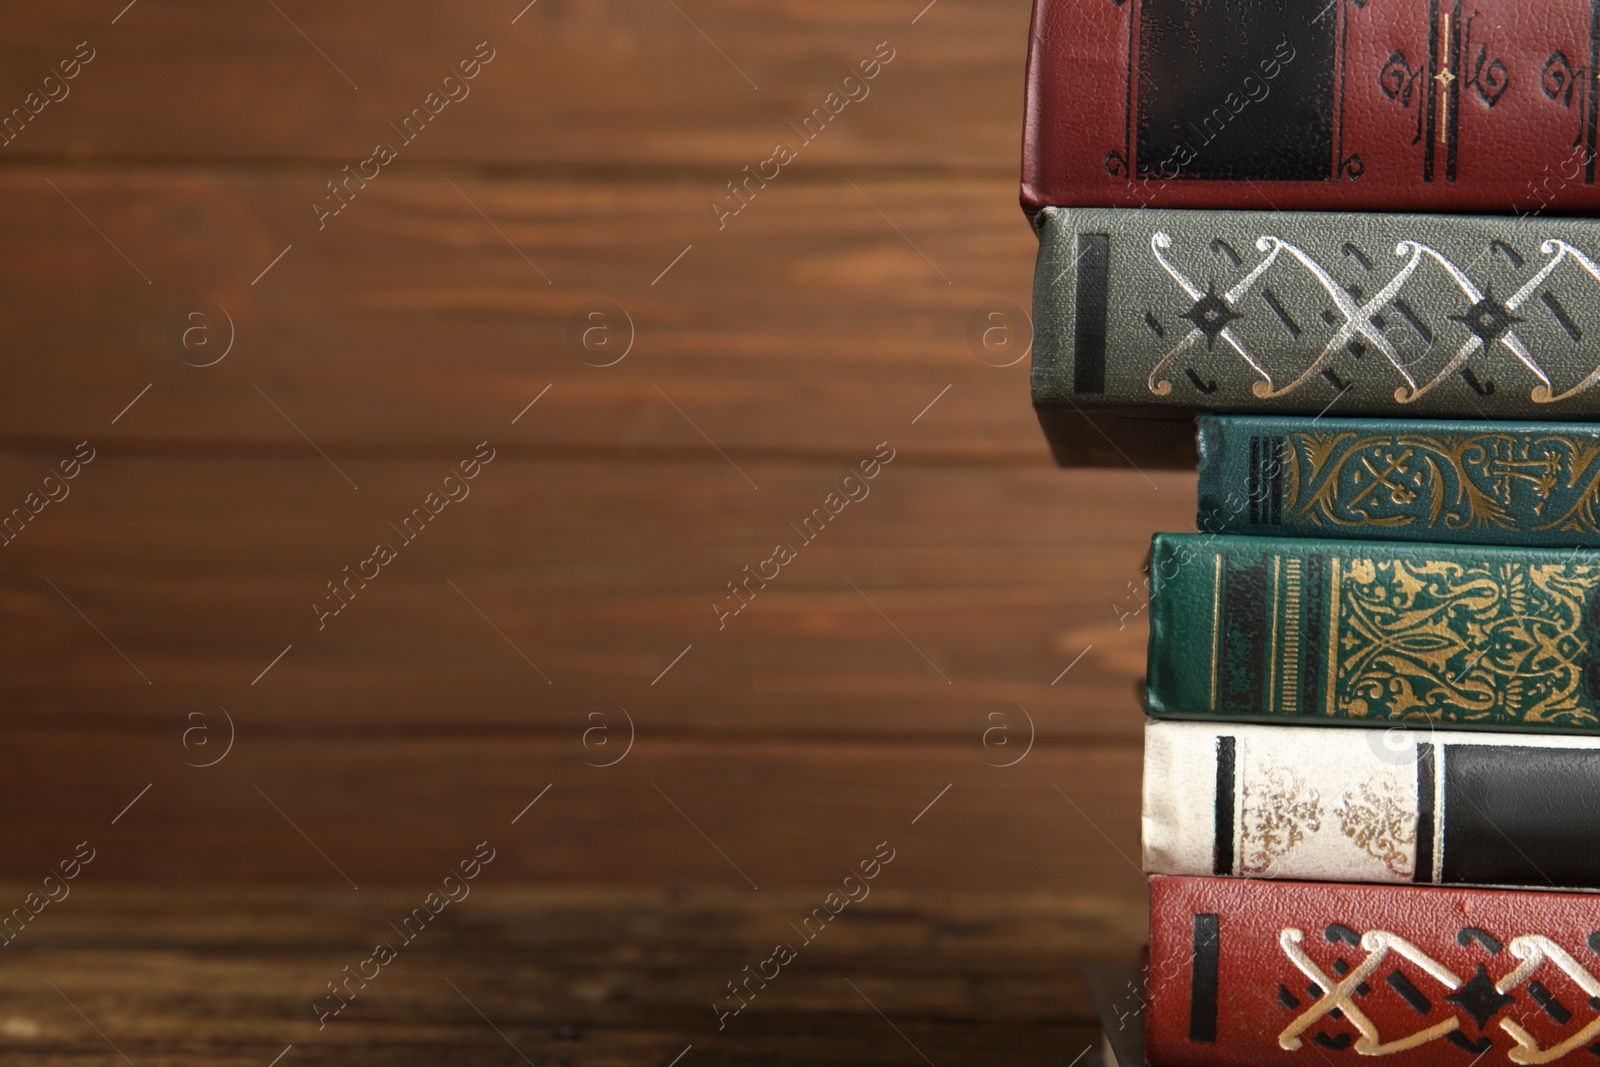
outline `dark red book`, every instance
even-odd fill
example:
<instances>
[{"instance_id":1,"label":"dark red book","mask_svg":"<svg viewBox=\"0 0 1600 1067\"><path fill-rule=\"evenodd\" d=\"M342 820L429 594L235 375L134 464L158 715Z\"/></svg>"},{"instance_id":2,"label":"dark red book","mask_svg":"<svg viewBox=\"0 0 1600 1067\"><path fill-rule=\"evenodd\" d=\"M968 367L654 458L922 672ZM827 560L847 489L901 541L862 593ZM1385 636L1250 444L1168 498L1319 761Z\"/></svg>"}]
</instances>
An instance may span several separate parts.
<instances>
[{"instance_id":1,"label":"dark red book","mask_svg":"<svg viewBox=\"0 0 1600 1067\"><path fill-rule=\"evenodd\" d=\"M1030 216L1043 206L1388 211L1575 212L1600 208L1596 163L1600 130L1600 2L1593 0L1063 0L1035 0L1028 70L1022 201Z\"/></svg>"},{"instance_id":2,"label":"dark red book","mask_svg":"<svg viewBox=\"0 0 1600 1067\"><path fill-rule=\"evenodd\" d=\"M1211 1065L1338 1065L1374 1058L1391 1067L1496 1067L1548 1063L1593 1064L1600 1048L1600 896L1587 894L1151 876L1151 936L1144 1049L1150 1062L1168 1067Z\"/></svg>"}]
</instances>

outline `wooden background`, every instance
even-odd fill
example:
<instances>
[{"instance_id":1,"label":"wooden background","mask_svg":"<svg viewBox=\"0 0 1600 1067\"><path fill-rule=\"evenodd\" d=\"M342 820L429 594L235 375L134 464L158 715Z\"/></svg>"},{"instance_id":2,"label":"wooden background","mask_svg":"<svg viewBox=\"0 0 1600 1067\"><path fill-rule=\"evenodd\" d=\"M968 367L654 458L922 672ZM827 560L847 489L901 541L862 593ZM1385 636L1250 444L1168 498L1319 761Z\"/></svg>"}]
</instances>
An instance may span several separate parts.
<instances>
[{"instance_id":1,"label":"wooden background","mask_svg":"<svg viewBox=\"0 0 1600 1067\"><path fill-rule=\"evenodd\" d=\"M1152 530L1189 528L1192 476L1054 470L1027 401L1027 365L972 346L968 323L987 302L1028 303L1035 243L1015 202L1028 6L1019 0L565 0L360 4L274 0L74 0L7 11L0 41L0 109L18 106L84 40L95 57L0 153L5 388L0 389L0 512L21 505L83 440L96 458L0 552L7 639L0 648L2 876L33 881L88 838L99 884L182 885L245 880L333 889L426 886L483 838L498 845L497 885L809 892L830 887L884 839L899 850L883 886L896 892L1143 897L1137 862L1143 556ZM484 40L493 62L322 229L310 204ZM311 607L451 471L487 439L496 459L323 630ZM711 606L884 440L895 460L724 629ZM607 368L585 363L569 324L604 301L632 321L627 358ZM895 57L809 145L790 129L883 42ZM720 228L710 204L782 139L799 155ZM171 324L199 299L226 311L234 342L219 364L190 366L227 339L213 314L207 350L177 344ZM973 717L990 700L1026 709L983 748Z\"/></svg>"}]
</instances>

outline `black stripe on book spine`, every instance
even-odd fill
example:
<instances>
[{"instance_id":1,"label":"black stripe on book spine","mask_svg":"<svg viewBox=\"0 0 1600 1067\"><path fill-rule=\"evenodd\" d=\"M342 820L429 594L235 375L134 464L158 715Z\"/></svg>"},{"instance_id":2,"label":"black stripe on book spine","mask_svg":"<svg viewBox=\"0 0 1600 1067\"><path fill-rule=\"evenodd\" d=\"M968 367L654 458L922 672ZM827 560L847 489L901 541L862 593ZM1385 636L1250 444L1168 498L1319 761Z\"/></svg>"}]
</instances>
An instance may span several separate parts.
<instances>
[{"instance_id":1,"label":"black stripe on book spine","mask_svg":"<svg viewBox=\"0 0 1600 1067\"><path fill-rule=\"evenodd\" d=\"M1437 132L1436 123L1439 110L1435 107L1426 107L1425 112L1426 118L1425 147L1423 163L1423 182L1430 183L1434 180L1435 142ZM1429 9L1430 30L1429 37L1429 55L1427 73L1429 82L1435 80L1439 72L1439 0L1430 0Z\"/></svg>"},{"instance_id":2,"label":"black stripe on book spine","mask_svg":"<svg viewBox=\"0 0 1600 1067\"><path fill-rule=\"evenodd\" d=\"M1247 494L1249 505L1249 517L1252 525L1258 525L1261 521L1261 497L1260 474L1261 466L1260 459L1262 438L1252 435L1249 439L1249 458L1247 474Z\"/></svg>"},{"instance_id":3,"label":"black stripe on book spine","mask_svg":"<svg viewBox=\"0 0 1600 1067\"><path fill-rule=\"evenodd\" d=\"M1600 0L1592 0L1590 24L1590 59L1587 91L1589 100L1586 135L1585 170L1585 184L1594 184L1597 146L1597 131L1600 127L1600 116L1596 113L1600 105L1600 83L1594 75L1600 64Z\"/></svg>"},{"instance_id":4,"label":"black stripe on book spine","mask_svg":"<svg viewBox=\"0 0 1600 1067\"><path fill-rule=\"evenodd\" d=\"M1563 1026L1571 1020L1573 1013L1546 987L1536 979L1529 982L1527 988L1530 996L1551 1019Z\"/></svg>"},{"instance_id":5,"label":"black stripe on book spine","mask_svg":"<svg viewBox=\"0 0 1600 1067\"><path fill-rule=\"evenodd\" d=\"M1077 239L1076 308L1074 322L1074 393L1102 395L1105 391L1105 370L1109 289L1109 234L1080 233Z\"/></svg>"},{"instance_id":6,"label":"black stripe on book spine","mask_svg":"<svg viewBox=\"0 0 1600 1067\"><path fill-rule=\"evenodd\" d=\"M1411 306L1402 298L1396 298L1392 303L1395 308L1426 343L1431 346L1434 342L1434 333L1425 321L1420 318ZM1595 1L1600 4L1600 0Z\"/></svg>"},{"instance_id":7,"label":"black stripe on book spine","mask_svg":"<svg viewBox=\"0 0 1600 1067\"><path fill-rule=\"evenodd\" d=\"M1137 26L1137 5L1129 4L1128 54L1124 130L1124 157L1128 176L1131 181L1138 163L1133 142L1132 131L1135 122L1134 103L1134 80L1135 58L1138 49Z\"/></svg>"},{"instance_id":8,"label":"black stripe on book spine","mask_svg":"<svg viewBox=\"0 0 1600 1067\"><path fill-rule=\"evenodd\" d=\"M1416 748L1417 760L1417 823L1415 839L1414 883L1432 883L1435 879L1433 868L1435 802L1435 767L1434 746L1430 743L1419 743Z\"/></svg>"},{"instance_id":9,"label":"black stripe on book spine","mask_svg":"<svg viewBox=\"0 0 1600 1067\"><path fill-rule=\"evenodd\" d=\"M1432 1009L1431 1001L1399 970L1394 970L1386 976L1385 983L1419 1015L1426 1016Z\"/></svg>"},{"instance_id":10,"label":"black stripe on book spine","mask_svg":"<svg viewBox=\"0 0 1600 1067\"><path fill-rule=\"evenodd\" d=\"M1214 848L1213 869L1214 875L1233 875L1234 802L1235 790L1235 738L1231 736L1219 736L1216 740L1216 790L1214 824Z\"/></svg>"},{"instance_id":11,"label":"black stripe on book spine","mask_svg":"<svg viewBox=\"0 0 1600 1067\"><path fill-rule=\"evenodd\" d=\"M1215 913L1196 913L1193 922L1193 965L1190 1008L1189 1041L1193 1043L1214 1044L1216 1037L1218 1002L1218 981L1220 946L1220 928L1219 915Z\"/></svg>"},{"instance_id":12,"label":"black stripe on book spine","mask_svg":"<svg viewBox=\"0 0 1600 1067\"><path fill-rule=\"evenodd\" d=\"M1459 147L1461 87L1459 78L1450 79L1445 91L1448 97L1448 111L1446 181L1454 183L1457 179ZM1464 29L1463 16L1463 5L1461 0L1455 0L1449 40L1445 43L1448 50L1447 66L1454 71L1463 71L1461 54Z\"/></svg>"},{"instance_id":13,"label":"black stripe on book spine","mask_svg":"<svg viewBox=\"0 0 1600 1067\"><path fill-rule=\"evenodd\" d=\"M1583 333L1581 329L1570 317L1554 293L1547 288L1539 298L1574 342L1581 342L1583 338Z\"/></svg>"},{"instance_id":14,"label":"black stripe on book spine","mask_svg":"<svg viewBox=\"0 0 1600 1067\"><path fill-rule=\"evenodd\" d=\"M1282 525L1282 483L1285 466L1288 460L1287 438L1279 436L1272 439L1273 451L1273 464L1266 480L1266 488L1271 509L1271 521L1273 525Z\"/></svg>"},{"instance_id":15,"label":"black stripe on book spine","mask_svg":"<svg viewBox=\"0 0 1600 1067\"><path fill-rule=\"evenodd\" d=\"M1298 340L1303 330L1292 317L1271 288L1263 288L1262 297L1264 301L1274 313L1292 339Z\"/></svg>"}]
</instances>

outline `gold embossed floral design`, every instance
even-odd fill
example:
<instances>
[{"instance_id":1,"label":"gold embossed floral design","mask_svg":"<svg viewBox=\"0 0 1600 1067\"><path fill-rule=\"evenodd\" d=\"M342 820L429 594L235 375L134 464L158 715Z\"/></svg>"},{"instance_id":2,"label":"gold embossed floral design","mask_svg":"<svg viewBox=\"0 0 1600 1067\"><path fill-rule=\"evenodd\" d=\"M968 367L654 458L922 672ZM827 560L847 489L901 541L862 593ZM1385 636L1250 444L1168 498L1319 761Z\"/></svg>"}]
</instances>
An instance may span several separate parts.
<instances>
[{"instance_id":1,"label":"gold embossed floral design","mask_svg":"<svg viewBox=\"0 0 1600 1067\"><path fill-rule=\"evenodd\" d=\"M1400 796L1400 788L1393 779L1385 778L1375 783L1370 780L1345 791L1334 810L1343 835L1366 853L1384 864L1388 871L1397 878L1409 880L1414 873L1414 856L1412 850L1417 838L1417 817L1414 810L1414 799Z\"/></svg>"},{"instance_id":2,"label":"gold embossed floral design","mask_svg":"<svg viewBox=\"0 0 1600 1067\"><path fill-rule=\"evenodd\" d=\"M1375 561L1357 559L1336 561L1341 570L1336 621L1334 710L1352 718L1593 726L1599 721L1583 687L1583 670L1594 654L1585 625L1586 605L1600 581L1600 565Z\"/></svg>"},{"instance_id":3,"label":"gold embossed floral design","mask_svg":"<svg viewBox=\"0 0 1600 1067\"><path fill-rule=\"evenodd\" d=\"M1591 530L1600 525L1600 443L1555 434L1529 438L1513 433L1363 435L1344 432L1287 434L1292 455L1283 472L1283 511L1288 521L1316 526L1397 528L1420 524L1458 531L1479 528L1547 530Z\"/></svg>"},{"instance_id":4,"label":"gold embossed floral design","mask_svg":"<svg viewBox=\"0 0 1600 1067\"><path fill-rule=\"evenodd\" d=\"M1290 769L1275 766L1265 757L1256 760L1255 771L1245 782L1240 813L1240 873L1247 876L1269 875L1275 863L1288 855L1308 834L1321 830L1322 807L1317 789L1307 789Z\"/></svg>"}]
</instances>

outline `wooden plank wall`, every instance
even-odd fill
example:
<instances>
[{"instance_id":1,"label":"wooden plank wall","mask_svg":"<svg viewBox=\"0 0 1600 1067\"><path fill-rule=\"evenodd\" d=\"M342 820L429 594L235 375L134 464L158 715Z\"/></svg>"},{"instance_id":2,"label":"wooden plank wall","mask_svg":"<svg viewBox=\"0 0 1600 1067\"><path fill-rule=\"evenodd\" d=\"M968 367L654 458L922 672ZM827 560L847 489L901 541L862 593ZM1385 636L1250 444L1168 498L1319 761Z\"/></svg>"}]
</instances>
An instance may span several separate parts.
<instances>
[{"instance_id":1,"label":"wooden plank wall","mask_svg":"<svg viewBox=\"0 0 1600 1067\"><path fill-rule=\"evenodd\" d=\"M993 304L1027 305L1034 243L1014 201L1028 5L1020 0L559 0L429 3L65 0L8 12L0 46L0 108L16 108L0 157L5 388L0 389L0 514L35 507L0 543L2 875L31 876L94 840L97 878L406 883L452 863L483 838L507 842L495 874L508 882L791 887L826 884L885 838L900 846L896 886L997 892L1136 891L1141 566L1150 531L1189 528L1194 480L1169 473L1055 471L1027 404L1027 361L972 343L972 320ZM989 701L1020 705L1030 719L976 744ZM873 455L893 456L836 516L826 502ZM783 541L795 557L735 600L727 586L766 564ZM395 128L433 93L456 95L406 141ZM794 153L764 185L743 169L766 166L781 142ZM829 120L809 142L795 128L818 107ZM445 482L476 453L475 479ZM429 493L468 494L428 512ZM395 158L366 165L381 140Z\"/></svg>"}]
</instances>

